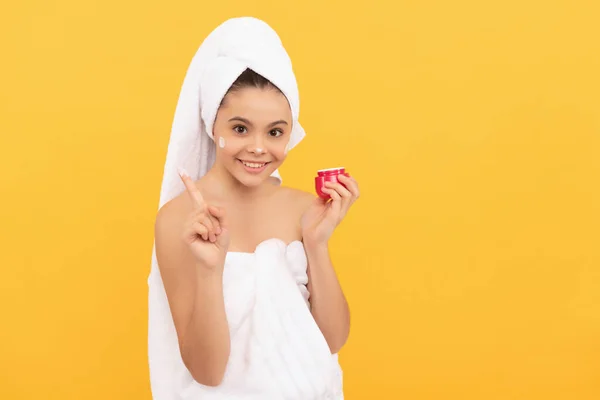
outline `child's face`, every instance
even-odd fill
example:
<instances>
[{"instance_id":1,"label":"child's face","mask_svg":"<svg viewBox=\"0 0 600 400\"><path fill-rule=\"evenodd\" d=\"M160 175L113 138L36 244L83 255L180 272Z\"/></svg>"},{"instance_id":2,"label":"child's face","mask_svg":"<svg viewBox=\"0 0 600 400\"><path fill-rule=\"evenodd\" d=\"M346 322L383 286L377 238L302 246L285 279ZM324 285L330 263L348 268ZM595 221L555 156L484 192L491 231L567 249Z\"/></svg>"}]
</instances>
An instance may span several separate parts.
<instances>
[{"instance_id":1,"label":"child's face","mask_svg":"<svg viewBox=\"0 0 600 400\"><path fill-rule=\"evenodd\" d=\"M256 186L268 178L284 161L287 153L286 148L290 138L292 123L292 116L289 104L285 96L274 88L263 89L251 87L246 87L227 95L223 104L218 110L213 129L213 134L217 149L216 162L222 164L238 181L247 186Z\"/></svg>"}]
</instances>

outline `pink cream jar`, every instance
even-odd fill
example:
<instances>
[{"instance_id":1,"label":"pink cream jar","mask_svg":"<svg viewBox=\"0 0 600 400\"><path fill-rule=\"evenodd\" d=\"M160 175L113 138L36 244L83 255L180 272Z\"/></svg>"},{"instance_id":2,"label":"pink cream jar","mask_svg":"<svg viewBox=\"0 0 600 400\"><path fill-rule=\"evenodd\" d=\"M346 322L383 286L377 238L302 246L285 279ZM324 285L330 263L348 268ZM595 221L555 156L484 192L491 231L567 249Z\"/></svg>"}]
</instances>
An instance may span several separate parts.
<instances>
[{"instance_id":1,"label":"pink cream jar","mask_svg":"<svg viewBox=\"0 0 600 400\"><path fill-rule=\"evenodd\" d=\"M325 182L338 182L338 175L342 174L348 177L351 176L345 172L345 168L340 167L338 168L334 168L319 170L316 178L315 176L315 186L316 192L318 196L324 199L330 198L329 194L323 192L322 190L324 187ZM339 183L343 185L340 181Z\"/></svg>"}]
</instances>

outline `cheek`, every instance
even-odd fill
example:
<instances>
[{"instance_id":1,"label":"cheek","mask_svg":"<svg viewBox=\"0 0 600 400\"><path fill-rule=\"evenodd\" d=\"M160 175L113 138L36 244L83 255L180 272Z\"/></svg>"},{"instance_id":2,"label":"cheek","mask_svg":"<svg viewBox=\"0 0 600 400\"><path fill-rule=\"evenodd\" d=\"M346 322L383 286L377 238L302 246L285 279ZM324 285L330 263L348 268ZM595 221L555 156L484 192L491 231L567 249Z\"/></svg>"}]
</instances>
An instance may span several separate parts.
<instances>
[{"instance_id":1,"label":"cheek","mask_svg":"<svg viewBox=\"0 0 600 400\"><path fill-rule=\"evenodd\" d=\"M290 149L289 146L290 142L289 138L285 141L285 145L282 146L281 153L284 156L282 157L286 157Z\"/></svg>"},{"instance_id":2,"label":"cheek","mask_svg":"<svg viewBox=\"0 0 600 400\"><path fill-rule=\"evenodd\" d=\"M277 143L272 145L269 150L272 155L276 158L278 159L282 159L286 157L288 149L286 144L281 143Z\"/></svg>"},{"instance_id":3,"label":"cheek","mask_svg":"<svg viewBox=\"0 0 600 400\"><path fill-rule=\"evenodd\" d=\"M220 151L222 153L228 156L233 156L240 152L243 147L243 141L239 140L239 138L219 136L216 140L216 144Z\"/></svg>"}]
</instances>

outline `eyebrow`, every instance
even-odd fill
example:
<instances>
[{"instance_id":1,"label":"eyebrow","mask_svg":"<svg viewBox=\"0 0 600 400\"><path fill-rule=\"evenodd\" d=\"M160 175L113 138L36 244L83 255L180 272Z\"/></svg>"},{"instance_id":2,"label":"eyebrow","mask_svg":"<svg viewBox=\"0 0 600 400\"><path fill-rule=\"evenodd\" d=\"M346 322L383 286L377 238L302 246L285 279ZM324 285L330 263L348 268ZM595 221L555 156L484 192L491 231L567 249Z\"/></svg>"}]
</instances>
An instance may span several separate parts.
<instances>
[{"instance_id":1,"label":"eyebrow","mask_svg":"<svg viewBox=\"0 0 600 400\"><path fill-rule=\"evenodd\" d=\"M244 123L250 126L254 126L253 125L248 119L238 116L236 116L229 119L229 122L234 121L239 121ZM268 127L272 127L277 125L279 124L283 124L288 125L288 122L284 120L278 120L269 124Z\"/></svg>"}]
</instances>

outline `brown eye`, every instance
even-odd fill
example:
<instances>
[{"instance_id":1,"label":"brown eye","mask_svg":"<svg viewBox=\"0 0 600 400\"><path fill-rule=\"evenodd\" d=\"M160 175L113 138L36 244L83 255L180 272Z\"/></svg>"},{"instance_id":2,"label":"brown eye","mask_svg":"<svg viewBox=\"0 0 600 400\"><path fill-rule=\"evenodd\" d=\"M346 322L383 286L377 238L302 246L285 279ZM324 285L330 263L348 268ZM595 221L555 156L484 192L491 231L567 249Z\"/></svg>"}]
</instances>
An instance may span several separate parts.
<instances>
[{"instance_id":1,"label":"brown eye","mask_svg":"<svg viewBox=\"0 0 600 400\"><path fill-rule=\"evenodd\" d=\"M274 129L269 132L269 134L270 136L275 137L281 137L279 136L283 135L283 131L279 129Z\"/></svg>"},{"instance_id":2,"label":"brown eye","mask_svg":"<svg viewBox=\"0 0 600 400\"><path fill-rule=\"evenodd\" d=\"M244 126L238 125L234 127L234 131L239 134L243 134L247 132L247 130Z\"/></svg>"}]
</instances>

